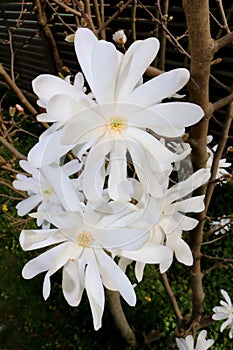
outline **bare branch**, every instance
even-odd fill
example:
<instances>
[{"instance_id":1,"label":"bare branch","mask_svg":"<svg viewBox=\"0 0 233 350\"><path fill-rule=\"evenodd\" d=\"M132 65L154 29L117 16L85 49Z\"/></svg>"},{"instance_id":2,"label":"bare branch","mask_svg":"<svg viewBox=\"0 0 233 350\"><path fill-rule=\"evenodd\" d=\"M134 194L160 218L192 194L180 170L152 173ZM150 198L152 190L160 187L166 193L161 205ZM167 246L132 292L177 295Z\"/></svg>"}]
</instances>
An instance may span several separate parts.
<instances>
[{"instance_id":1,"label":"bare branch","mask_svg":"<svg viewBox=\"0 0 233 350\"><path fill-rule=\"evenodd\" d=\"M222 16L223 26L222 24L222 29L226 29L224 30L228 33L230 33L230 31L227 20L224 8L222 2L222 0L216 0L217 3L219 7L221 18Z\"/></svg>"},{"instance_id":2,"label":"bare branch","mask_svg":"<svg viewBox=\"0 0 233 350\"><path fill-rule=\"evenodd\" d=\"M52 2L56 3L58 5L63 8L68 12L69 12L73 14L81 17L81 13L78 11L70 7L63 2L62 2L58 0L52 0Z\"/></svg>"},{"instance_id":3,"label":"bare branch","mask_svg":"<svg viewBox=\"0 0 233 350\"><path fill-rule=\"evenodd\" d=\"M228 45L233 42L233 32L229 32L231 33L227 34L224 36L216 40L215 39L214 48L214 52L216 52L220 50L222 48Z\"/></svg>"},{"instance_id":4,"label":"bare branch","mask_svg":"<svg viewBox=\"0 0 233 350\"><path fill-rule=\"evenodd\" d=\"M161 276L162 281L165 289L170 299L173 309L178 320L179 321L180 321L184 318L183 317L180 310L175 296L172 290L168 279L166 273L162 273Z\"/></svg>"},{"instance_id":5,"label":"bare branch","mask_svg":"<svg viewBox=\"0 0 233 350\"><path fill-rule=\"evenodd\" d=\"M226 120L223 126L222 132L218 146L218 147L215 153L214 152L214 157L211 169L211 176L209 184L207 189L205 201L206 207L206 212L208 208L211 200L215 185L214 181L216 177L217 172L219 163L219 161L221 158L227 141L233 117L233 101L229 106L227 115Z\"/></svg>"},{"instance_id":6,"label":"bare branch","mask_svg":"<svg viewBox=\"0 0 233 350\"><path fill-rule=\"evenodd\" d=\"M214 111L218 110L223 107L227 105L232 102L233 102L233 93L232 93L227 96L219 100L214 103L213 102L213 107Z\"/></svg>"},{"instance_id":7,"label":"bare branch","mask_svg":"<svg viewBox=\"0 0 233 350\"><path fill-rule=\"evenodd\" d=\"M133 348L137 348L138 345L136 339L135 335L133 331L129 325L124 313L121 303L120 299L120 295L118 291L111 291L107 289L105 290L107 295L111 313L113 317L117 327L119 330L121 334L129 345Z\"/></svg>"},{"instance_id":8,"label":"bare branch","mask_svg":"<svg viewBox=\"0 0 233 350\"><path fill-rule=\"evenodd\" d=\"M103 26L97 29L99 30L96 30L96 35L97 35L104 29L116 18L117 18L120 13L125 9L126 9L129 4L135 0L128 0L125 4L121 5L117 11L102 25Z\"/></svg>"},{"instance_id":9,"label":"bare branch","mask_svg":"<svg viewBox=\"0 0 233 350\"><path fill-rule=\"evenodd\" d=\"M20 159L25 159L23 160L27 159L26 156L25 156L19 152L16 148L7 141L4 137L0 136L0 142L13 153L16 157Z\"/></svg>"}]
</instances>

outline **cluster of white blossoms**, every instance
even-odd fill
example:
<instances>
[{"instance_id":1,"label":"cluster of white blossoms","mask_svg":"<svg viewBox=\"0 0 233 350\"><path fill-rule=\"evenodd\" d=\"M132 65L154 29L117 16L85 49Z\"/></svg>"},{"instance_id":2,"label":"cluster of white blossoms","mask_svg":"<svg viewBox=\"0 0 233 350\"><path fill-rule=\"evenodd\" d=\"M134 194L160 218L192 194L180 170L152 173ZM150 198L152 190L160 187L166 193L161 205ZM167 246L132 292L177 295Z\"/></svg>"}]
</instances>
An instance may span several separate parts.
<instances>
[{"instance_id":1,"label":"cluster of white blossoms","mask_svg":"<svg viewBox=\"0 0 233 350\"><path fill-rule=\"evenodd\" d=\"M222 324L220 330L222 333L225 328L229 329L229 338L232 339L233 337L233 307L231 299L228 293L223 289L221 289L221 293L225 300L221 300L220 302L221 306L217 306L213 308L214 313L212 317L213 319L217 321L221 320L225 320Z\"/></svg>"},{"instance_id":2,"label":"cluster of white blossoms","mask_svg":"<svg viewBox=\"0 0 233 350\"><path fill-rule=\"evenodd\" d=\"M123 55L112 43L98 39L88 28L77 29L74 42L79 63L84 75L78 72L72 83L70 78L64 80L48 74L38 76L33 82L33 88L39 99L38 104L46 110L37 117L39 121L51 123L50 127L40 136L39 141L29 152L27 161L19 163L28 174L18 175L14 185L17 189L27 191L29 197L17 205L18 215L25 215L37 207L36 212L30 214L41 228L33 230L22 230L19 242L25 251L48 247L49 249L27 263L23 269L23 277L29 279L44 272L43 297L47 299L50 293L50 278L57 270L62 269L62 288L65 299L71 306L78 306L85 289L90 303L95 330L100 329L105 301L104 288L119 292L129 305L136 305L135 290L125 273L126 265L135 260L135 273L139 282L142 278L145 264L158 264L161 272L165 272L172 263L173 255L182 263L190 266L193 262L191 250L182 237L182 233L193 229L197 224L197 220L185 214L193 212L199 212L204 209L203 196L191 197L192 191L209 181L210 169L201 169L179 182L170 181L172 172L191 152L187 143L176 152L174 147L168 147L184 134L185 128L199 122L204 113L198 105L182 101L162 102L166 98L177 97L177 92L189 81L189 72L185 69L175 69L143 83L143 74L158 52L159 43L156 37L134 42ZM90 92L84 86L84 76L89 86Z\"/></svg>"}]
</instances>

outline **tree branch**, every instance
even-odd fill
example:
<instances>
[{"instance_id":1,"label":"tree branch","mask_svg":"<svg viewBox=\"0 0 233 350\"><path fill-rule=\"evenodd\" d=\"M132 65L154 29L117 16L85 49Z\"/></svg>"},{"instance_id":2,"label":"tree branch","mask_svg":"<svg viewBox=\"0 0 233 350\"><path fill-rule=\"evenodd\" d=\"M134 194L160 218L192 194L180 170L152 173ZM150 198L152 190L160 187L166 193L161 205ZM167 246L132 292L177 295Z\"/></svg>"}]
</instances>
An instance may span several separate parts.
<instances>
[{"instance_id":1,"label":"tree branch","mask_svg":"<svg viewBox=\"0 0 233 350\"><path fill-rule=\"evenodd\" d=\"M222 37L216 40L215 39L214 48L214 52L216 52L220 50L222 48L228 45L233 42L233 32L231 32Z\"/></svg>"},{"instance_id":2,"label":"tree branch","mask_svg":"<svg viewBox=\"0 0 233 350\"><path fill-rule=\"evenodd\" d=\"M58 5L63 8L68 12L69 12L73 14L81 17L81 13L78 11L70 7L63 2L62 2L58 0L52 0L52 2L56 3Z\"/></svg>"},{"instance_id":3,"label":"tree branch","mask_svg":"<svg viewBox=\"0 0 233 350\"><path fill-rule=\"evenodd\" d=\"M233 102L233 91L232 93L225 97L213 103L213 109L214 111L218 110L228 104L232 102Z\"/></svg>"},{"instance_id":4,"label":"tree branch","mask_svg":"<svg viewBox=\"0 0 233 350\"><path fill-rule=\"evenodd\" d=\"M183 317L179 308L178 304L176 300L176 298L172 290L168 279L166 273L162 273L161 276L162 281L165 289L170 299L170 301L172 305L173 309L178 320L179 321L180 321L184 318Z\"/></svg>"},{"instance_id":5,"label":"tree branch","mask_svg":"<svg viewBox=\"0 0 233 350\"><path fill-rule=\"evenodd\" d=\"M120 296L119 292L115 291L111 291L107 289L106 288L106 293L109 303L110 310L114 319L115 323L121 334L129 345L133 348L137 348L138 346L135 335L133 331L129 325L121 305Z\"/></svg>"},{"instance_id":6,"label":"tree branch","mask_svg":"<svg viewBox=\"0 0 233 350\"><path fill-rule=\"evenodd\" d=\"M210 68L213 55L213 46L214 42L211 37L210 31L209 14L209 0L183 0L183 5L186 17L189 36L189 40L191 57L191 77L194 83L189 85L190 99L193 102L200 105L203 109L205 113L204 118L197 124L190 129L190 141L192 148L192 160L194 170L204 168L208 157L206 149L206 139L208 131L209 120L212 112L209 100L209 86ZM203 230L206 214L203 212L196 216L200 223L196 227L190 234L190 246L193 253L194 263L191 269L192 308L192 312L189 324L194 326L200 323L202 317L203 309L204 293L202 283L202 274L200 261L201 257L201 245L203 238ZM198 195L205 194L206 186L202 186L194 195Z\"/></svg>"},{"instance_id":7,"label":"tree branch","mask_svg":"<svg viewBox=\"0 0 233 350\"><path fill-rule=\"evenodd\" d=\"M227 115L226 120L223 126L222 132L218 146L218 147L215 153L214 152L214 157L211 169L211 176L209 184L207 189L205 201L206 209L207 212L211 199L214 190L215 184L214 180L216 179L216 175L218 170L219 162L222 156L225 147L227 142L230 129L233 117L233 101L229 106Z\"/></svg>"},{"instance_id":8,"label":"tree branch","mask_svg":"<svg viewBox=\"0 0 233 350\"><path fill-rule=\"evenodd\" d=\"M0 142L8 149L19 159L23 159L23 160L27 159L26 156L25 156L21 153L12 145L7 141L4 137L0 136Z\"/></svg>"}]
</instances>

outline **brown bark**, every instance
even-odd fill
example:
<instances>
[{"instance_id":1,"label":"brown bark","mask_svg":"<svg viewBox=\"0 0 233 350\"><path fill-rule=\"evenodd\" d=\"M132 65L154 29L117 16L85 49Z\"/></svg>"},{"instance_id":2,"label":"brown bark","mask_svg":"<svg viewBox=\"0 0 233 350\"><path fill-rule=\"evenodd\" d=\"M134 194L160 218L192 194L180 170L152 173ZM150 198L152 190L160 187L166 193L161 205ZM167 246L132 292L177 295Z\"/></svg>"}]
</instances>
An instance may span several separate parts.
<instances>
[{"instance_id":1,"label":"brown bark","mask_svg":"<svg viewBox=\"0 0 233 350\"><path fill-rule=\"evenodd\" d=\"M192 158L194 171L195 170L205 167L207 159L206 143L206 139L208 131L209 120L212 112L212 108L209 102L209 82L211 61L213 57L214 47L214 42L210 34L209 11L209 4L208 0L183 0L183 5L185 12L189 36L189 41L191 57L191 82L189 85L190 100L195 103L199 104L203 109L205 114L202 120L196 125L191 128L190 133L190 141L192 148ZM202 285L202 274L200 261L201 257L201 245L203 237L203 229L205 216L205 212L198 214L199 223L195 229L190 233L190 246L193 253L194 263L191 269L192 308L192 313L190 321L190 325L199 324L201 320L203 309L204 293ZM202 186L196 194L205 194L206 190L206 186Z\"/></svg>"},{"instance_id":2,"label":"brown bark","mask_svg":"<svg viewBox=\"0 0 233 350\"><path fill-rule=\"evenodd\" d=\"M110 310L114 319L115 323L121 334L129 345L133 348L137 348L138 346L135 335L132 329L129 325L122 308L119 292L115 291L111 291L107 289L106 290L106 294L108 299Z\"/></svg>"}]
</instances>

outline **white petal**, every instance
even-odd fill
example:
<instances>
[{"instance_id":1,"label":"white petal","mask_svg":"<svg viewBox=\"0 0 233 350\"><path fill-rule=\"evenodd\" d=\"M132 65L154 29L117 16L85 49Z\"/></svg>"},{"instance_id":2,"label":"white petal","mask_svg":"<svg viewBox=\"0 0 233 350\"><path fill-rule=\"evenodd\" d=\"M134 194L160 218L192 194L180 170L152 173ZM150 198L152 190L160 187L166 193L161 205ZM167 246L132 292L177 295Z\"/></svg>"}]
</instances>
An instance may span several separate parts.
<instances>
[{"instance_id":1,"label":"white petal","mask_svg":"<svg viewBox=\"0 0 233 350\"><path fill-rule=\"evenodd\" d=\"M138 282L141 282L143 278L144 269L146 265L145 263L139 262L137 261L135 265L135 275Z\"/></svg>"},{"instance_id":2,"label":"white petal","mask_svg":"<svg viewBox=\"0 0 233 350\"><path fill-rule=\"evenodd\" d=\"M111 43L103 41L99 41L93 48L92 59L92 72L94 84L93 91L95 97L98 103L101 104L111 102L113 102L115 98L115 87L118 68L118 59L117 52L114 45Z\"/></svg>"},{"instance_id":3,"label":"white petal","mask_svg":"<svg viewBox=\"0 0 233 350\"><path fill-rule=\"evenodd\" d=\"M59 130L45 137L40 141L32 148L28 154L28 158L30 162L33 166L38 167L38 168L49 164L55 161L56 161L70 150L73 146L71 145L65 145L61 144L61 138L63 134L63 130Z\"/></svg>"},{"instance_id":4,"label":"white petal","mask_svg":"<svg viewBox=\"0 0 233 350\"><path fill-rule=\"evenodd\" d=\"M150 65L157 53L159 48L159 41L155 38L149 38L143 41L137 41L132 44L127 51L122 60L119 72L118 80L116 88L116 100L118 101L128 95L136 85L148 66Z\"/></svg>"},{"instance_id":5,"label":"white petal","mask_svg":"<svg viewBox=\"0 0 233 350\"><path fill-rule=\"evenodd\" d=\"M201 186L207 182L210 176L210 172L209 169L200 169L194 173L187 179L178 183L178 184L173 186L169 189L167 191L167 198L169 198L170 203L185 196L189 194L195 189Z\"/></svg>"},{"instance_id":6,"label":"white petal","mask_svg":"<svg viewBox=\"0 0 233 350\"><path fill-rule=\"evenodd\" d=\"M66 240L66 238L63 232L59 230L55 229L50 229L46 230L22 230L19 240L22 249L28 251L28 250L39 249L46 246L62 242Z\"/></svg>"},{"instance_id":7,"label":"white petal","mask_svg":"<svg viewBox=\"0 0 233 350\"><path fill-rule=\"evenodd\" d=\"M127 98L127 103L135 103L139 105L147 107L153 104L158 103L164 99L171 96L181 89L188 81L190 76L188 70L183 68L179 68L168 72L163 73L140 86L131 92L131 93Z\"/></svg>"},{"instance_id":8,"label":"white petal","mask_svg":"<svg viewBox=\"0 0 233 350\"><path fill-rule=\"evenodd\" d=\"M155 245L150 243L146 243L142 248L135 251L128 251L124 250L120 251L120 255L127 258L137 261L145 263L154 264L161 263L167 260L169 260L172 255L172 251L166 247L161 245L159 245L155 246Z\"/></svg>"},{"instance_id":9,"label":"white petal","mask_svg":"<svg viewBox=\"0 0 233 350\"><path fill-rule=\"evenodd\" d=\"M48 166L42 167L41 171L47 179L49 183L50 183L58 198L60 202L67 211L79 211L81 207L81 203L80 202L77 194L73 185L71 181L68 177L64 172L62 167L60 167L55 163L53 163Z\"/></svg>"},{"instance_id":10,"label":"white petal","mask_svg":"<svg viewBox=\"0 0 233 350\"><path fill-rule=\"evenodd\" d=\"M160 114L166 120L174 127L174 136L182 136L185 127L195 124L200 121L204 114L202 108L198 105L192 103L186 102L171 102L165 103L158 104L151 108L154 112ZM162 136L172 136L171 134L167 135L165 130ZM176 129L183 130L179 135Z\"/></svg>"},{"instance_id":11,"label":"white petal","mask_svg":"<svg viewBox=\"0 0 233 350\"><path fill-rule=\"evenodd\" d=\"M79 28L76 33L75 36L75 41L74 41L77 57L83 73L91 89L92 90L93 90L94 82L92 72L92 54L94 46L98 43L98 40L91 30L84 28Z\"/></svg>"},{"instance_id":12,"label":"white petal","mask_svg":"<svg viewBox=\"0 0 233 350\"><path fill-rule=\"evenodd\" d=\"M33 195L28 198L25 199L17 204L16 208L19 216L23 216L30 212L33 208L39 204L42 199L40 195L38 194L34 195Z\"/></svg>"},{"instance_id":13,"label":"white petal","mask_svg":"<svg viewBox=\"0 0 233 350\"><path fill-rule=\"evenodd\" d=\"M75 259L74 261L68 261L64 267L63 269L62 280L62 286L63 294L69 305L74 306L78 306L81 300L84 288L81 283L79 275L78 263Z\"/></svg>"},{"instance_id":14,"label":"white petal","mask_svg":"<svg viewBox=\"0 0 233 350\"><path fill-rule=\"evenodd\" d=\"M98 261L98 263L101 267L102 270L104 270L108 277L113 283L115 286L115 290L118 290L123 298L124 298L129 305L134 306L135 306L136 302L136 296L133 288L128 278L113 260L102 250L96 250L95 253L97 257Z\"/></svg>"},{"instance_id":15,"label":"white petal","mask_svg":"<svg viewBox=\"0 0 233 350\"><path fill-rule=\"evenodd\" d=\"M42 254L26 263L22 271L22 274L25 279L30 279L42 272L49 270L51 263L63 250L66 244L67 243L63 243L43 253Z\"/></svg>"},{"instance_id":16,"label":"white petal","mask_svg":"<svg viewBox=\"0 0 233 350\"><path fill-rule=\"evenodd\" d=\"M86 249L85 252L87 263L85 278L85 286L87 294L91 308L93 319L94 325L94 329L97 330L101 327L102 323L102 317L104 309L105 298L104 297L104 289L102 283L98 266L94 253L90 249Z\"/></svg>"},{"instance_id":17,"label":"white petal","mask_svg":"<svg viewBox=\"0 0 233 350\"><path fill-rule=\"evenodd\" d=\"M47 102L48 102L50 98L57 94L72 95L76 93L76 89L61 78L52 75L46 74L42 74L44 75L40 75L32 81L33 91L34 89L35 94L39 96L40 100L38 102L39 105L45 108L47 107Z\"/></svg>"}]
</instances>

